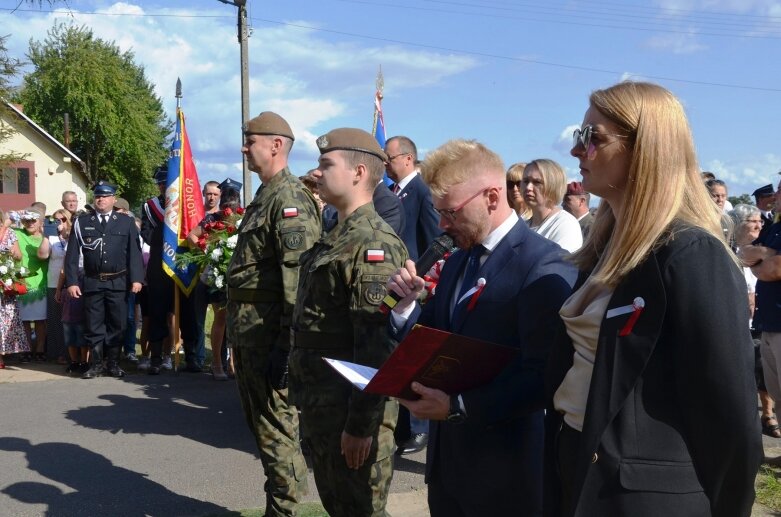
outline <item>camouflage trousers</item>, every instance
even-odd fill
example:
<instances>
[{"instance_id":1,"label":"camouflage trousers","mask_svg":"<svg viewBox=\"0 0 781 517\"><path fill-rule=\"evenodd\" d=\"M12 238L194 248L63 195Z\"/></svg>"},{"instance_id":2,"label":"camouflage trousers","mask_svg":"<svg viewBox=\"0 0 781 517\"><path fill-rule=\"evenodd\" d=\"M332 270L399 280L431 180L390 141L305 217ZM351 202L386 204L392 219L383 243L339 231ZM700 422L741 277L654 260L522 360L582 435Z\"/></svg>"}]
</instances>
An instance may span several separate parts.
<instances>
[{"instance_id":1,"label":"camouflage trousers","mask_svg":"<svg viewBox=\"0 0 781 517\"><path fill-rule=\"evenodd\" d=\"M349 469L341 452L341 436L347 417L347 406L302 406L301 411L301 422L304 438L309 445L315 481L322 504L331 517L384 517L389 515L385 509L393 473L394 432L398 411L398 402L387 400L378 433L374 434L369 456L363 466L357 470Z\"/></svg>"},{"instance_id":2,"label":"camouflage trousers","mask_svg":"<svg viewBox=\"0 0 781 517\"><path fill-rule=\"evenodd\" d=\"M253 319L251 315L257 312L262 315L264 304L238 304L231 302L228 306L228 335L233 347L237 383L243 409L249 426L256 440L265 474L266 516L296 516L296 506L307 492L307 467L299 445L298 412L296 407L289 405L287 390L274 390L270 385L267 375L269 353L278 333L262 328L262 318ZM279 327L272 324L268 327Z\"/></svg>"}]
</instances>

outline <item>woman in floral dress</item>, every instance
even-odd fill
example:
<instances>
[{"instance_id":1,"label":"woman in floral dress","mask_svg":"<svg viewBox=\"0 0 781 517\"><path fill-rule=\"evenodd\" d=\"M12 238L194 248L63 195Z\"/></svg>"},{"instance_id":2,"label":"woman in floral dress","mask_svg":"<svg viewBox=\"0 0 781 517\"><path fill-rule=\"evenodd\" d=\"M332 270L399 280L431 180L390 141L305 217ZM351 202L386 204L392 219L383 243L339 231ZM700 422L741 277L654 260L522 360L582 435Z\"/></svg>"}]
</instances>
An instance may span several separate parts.
<instances>
[{"instance_id":1,"label":"woman in floral dress","mask_svg":"<svg viewBox=\"0 0 781 517\"><path fill-rule=\"evenodd\" d=\"M20 317L18 304L16 296L6 296L0 288L0 369L5 368L4 355L19 353L28 353L30 349ZM4 222L0 227L0 253L10 253L15 260L22 259L15 232L10 228L11 222L0 209L0 219Z\"/></svg>"}]
</instances>

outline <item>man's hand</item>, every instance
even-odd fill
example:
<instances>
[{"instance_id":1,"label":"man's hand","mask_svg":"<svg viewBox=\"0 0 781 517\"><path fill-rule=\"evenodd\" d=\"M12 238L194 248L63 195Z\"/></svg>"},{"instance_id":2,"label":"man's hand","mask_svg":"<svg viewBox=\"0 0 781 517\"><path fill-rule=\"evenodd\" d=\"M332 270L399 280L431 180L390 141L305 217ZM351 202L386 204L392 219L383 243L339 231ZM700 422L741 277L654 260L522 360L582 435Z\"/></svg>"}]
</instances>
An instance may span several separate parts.
<instances>
[{"instance_id":1,"label":"man's hand","mask_svg":"<svg viewBox=\"0 0 781 517\"><path fill-rule=\"evenodd\" d=\"M345 458L348 468L353 469L359 469L364 463L368 457L373 439L371 436L363 438L353 436L343 431L341 435L341 453Z\"/></svg>"},{"instance_id":2,"label":"man's hand","mask_svg":"<svg viewBox=\"0 0 781 517\"><path fill-rule=\"evenodd\" d=\"M67 290L69 294L72 298L80 298L81 294L82 294L80 289L78 285L68 286Z\"/></svg>"},{"instance_id":3,"label":"man's hand","mask_svg":"<svg viewBox=\"0 0 781 517\"><path fill-rule=\"evenodd\" d=\"M446 420L450 410L450 396L446 393L440 390L426 387L417 382L412 382L411 389L422 397L418 401L399 399L399 403L406 407L416 418L430 420Z\"/></svg>"},{"instance_id":4,"label":"man's hand","mask_svg":"<svg viewBox=\"0 0 781 517\"><path fill-rule=\"evenodd\" d=\"M739 257L745 266L751 267L763 260L771 256L775 255L775 251L767 247L750 245L741 247L738 254Z\"/></svg>"},{"instance_id":5,"label":"man's hand","mask_svg":"<svg viewBox=\"0 0 781 517\"><path fill-rule=\"evenodd\" d=\"M143 285L139 282L133 282L131 285L131 292L134 293L139 293L142 289Z\"/></svg>"},{"instance_id":6,"label":"man's hand","mask_svg":"<svg viewBox=\"0 0 781 517\"><path fill-rule=\"evenodd\" d=\"M403 313L409 306L415 302L419 295L425 289L425 283L424 279L418 276L416 270L414 261L408 259L405 263L404 267L399 269L393 274L390 277L387 284L387 290L396 292L401 298L393 309L395 313Z\"/></svg>"}]
</instances>

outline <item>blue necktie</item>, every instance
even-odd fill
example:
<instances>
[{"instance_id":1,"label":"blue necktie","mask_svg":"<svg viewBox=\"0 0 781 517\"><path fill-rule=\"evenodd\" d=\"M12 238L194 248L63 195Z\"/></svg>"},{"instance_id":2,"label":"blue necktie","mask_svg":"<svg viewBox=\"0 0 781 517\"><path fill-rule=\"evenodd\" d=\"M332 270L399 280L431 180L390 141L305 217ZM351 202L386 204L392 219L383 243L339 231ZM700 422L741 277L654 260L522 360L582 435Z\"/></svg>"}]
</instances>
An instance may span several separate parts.
<instances>
[{"instance_id":1,"label":"blue necktie","mask_svg":"<svg viewBox=\"0 0 781 517\"><path fill-rule=\"evenodd\" d=\"M457 297L452 320L454 322L463 317L469 298L459 302L464 294L475 286L479 277L480 261L481 256L485 253L486 249L482 244L476 244L470 251L461 286Z\"/></svg>"}]
</instances>

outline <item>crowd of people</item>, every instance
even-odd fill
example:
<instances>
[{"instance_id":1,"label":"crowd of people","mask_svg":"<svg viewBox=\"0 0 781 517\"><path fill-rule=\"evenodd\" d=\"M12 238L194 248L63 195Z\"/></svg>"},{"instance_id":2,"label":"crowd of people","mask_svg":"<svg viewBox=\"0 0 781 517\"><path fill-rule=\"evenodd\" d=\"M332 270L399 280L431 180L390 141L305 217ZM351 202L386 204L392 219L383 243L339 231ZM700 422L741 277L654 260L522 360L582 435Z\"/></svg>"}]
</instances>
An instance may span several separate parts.
<instances>
[{"instance_id":1,"label":"crowd of people","mask_svg":"<svg viewBox=\"0 0 781 517\"><path fill-rule=\"evenodd\" d=\"M689 125L680 103L671 92L651 83L625 82L591 93L581 127L574 131L571 151L583 179L568 183L563 166L545 157L505 166L498 155L476 140L452 139L419 160L415 143L405 135L389 138L383 148L365 130L336 128L317 138L318 166L299 178L287 166L295 135L284 117L267 110L245 124L242 152L262 184L245 208L223 290L199 288L181 304L186 371L203 371L204 314L209 303L214 308L212 376L219 381L235 375L243 409L256 442L265 474L266 516L292 515L308 490L301 438L309 454L320 499L331 516L384 516L396 455L425 450L429 508L433 516L514 515L749 516L754 498L754 479L762 457L761 432L781 438L774 400L781 400L781 188L765 185L753 192L756 204L729 204L727 183L699 170ZM28 269L26 294L2 296L2 352L28 360L45 359L45 350L60 350L69 370L88 379L100 375L123 376L120 354L154 375L170 367L172 284L161 265L165 169L155 172L161 195L147 201L136 221L108 183L95 185L93 210L77 214L73 192L63 193L63 208L53 212L51 236L45 229L45 208L34 207L4 219L0 249ZM413 381L414 401L360 392L322 360L323 356L378 368L417 324L515 348L515 358L488 384L453 394ZM195 246L224 207L237 207L240 183L204 184L205 221L188 239ZM429 270L419 270L418 258L445 232L456 246ZM390 292L398 299L389 315L378 309ZM136 341L136 321L144 321L140 345ZM591 194L600 197L599 207L591 207ZM232 364L222 352L230 346Z\"/></svg>"}]
</instances>

